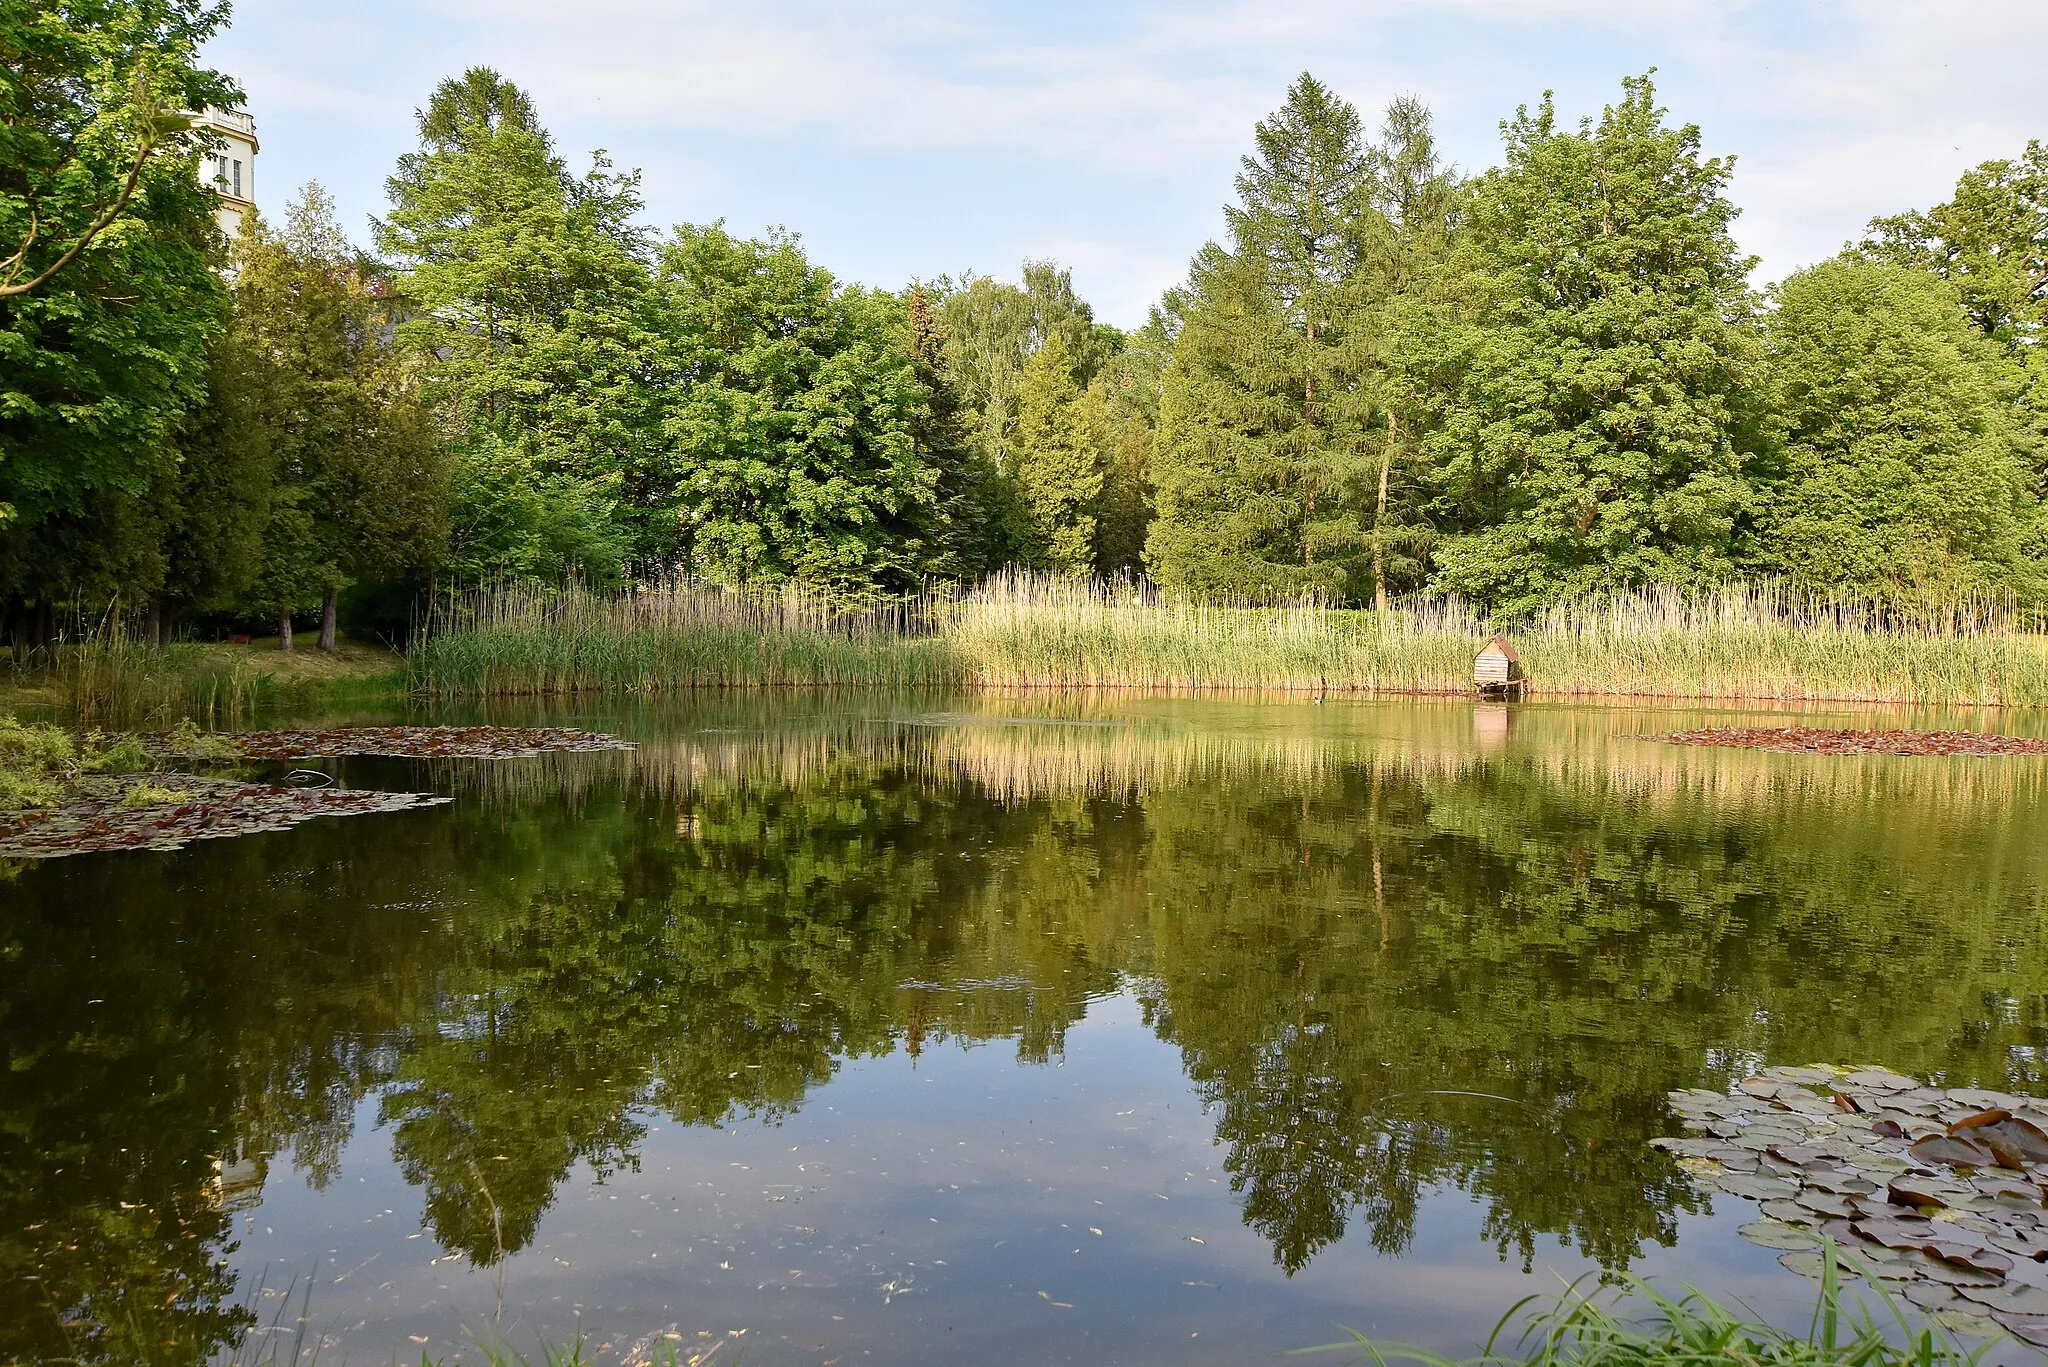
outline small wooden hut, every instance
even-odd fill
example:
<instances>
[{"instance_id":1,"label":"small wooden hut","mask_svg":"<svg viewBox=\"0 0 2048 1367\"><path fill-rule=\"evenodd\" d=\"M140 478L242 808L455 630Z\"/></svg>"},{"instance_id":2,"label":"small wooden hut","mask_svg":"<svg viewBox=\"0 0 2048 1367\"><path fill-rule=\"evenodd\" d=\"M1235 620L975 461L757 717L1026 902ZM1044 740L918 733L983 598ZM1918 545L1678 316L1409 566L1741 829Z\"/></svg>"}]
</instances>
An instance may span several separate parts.
<instances>
[{"instance_id":1,"label":"small wooden hut","mask_svg":"<svg viewBox=\"0 0 2048 1367\"><path fill-rule=\"evenodd\" d=\"M1474 680L1479 692L1485 696L1520 695L1525 680L1519 656L1504 636L1497 633L1475 658Z\"/></svg>"}]
</instances>

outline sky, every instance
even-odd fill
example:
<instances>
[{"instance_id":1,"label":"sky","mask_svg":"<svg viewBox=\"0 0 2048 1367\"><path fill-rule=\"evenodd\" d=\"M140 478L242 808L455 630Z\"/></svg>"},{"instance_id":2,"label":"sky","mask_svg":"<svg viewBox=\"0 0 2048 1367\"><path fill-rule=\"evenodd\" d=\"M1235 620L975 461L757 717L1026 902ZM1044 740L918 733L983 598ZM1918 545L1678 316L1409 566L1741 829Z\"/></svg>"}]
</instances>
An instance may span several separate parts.
<instances>
[{"instance_id":1,"label":"sky","mask_svg":"<svg viewBox=\"0 0 2048 1367\"><path fill-rule=\"evenodd\" d=\"M1023 259L1057 259L1103 320L1134 327L1204 242L1222 235L1222 208L1254 128L1306 69L1354 103L1372 126L1390 97L1413 93L1432 107L1446 156L1467 171L1499 161L1499 122L1553 90L1560 116L1574 121L1619 98L1621 78L1651 69L1673 122L1699 124L1708 154L1736 154L1737 236L1766 283L1839 250L1871 216L1939 203L1962 170L2048 137L2048 33L2038 0L1226 0L836 3L826 0L243 0L207 57L242 82L259 130L258 204L275 213L307 179L336 194L346 226L366 241L394 160L416 144L415 113L440 79L484 63L526 88L573 167L602 147L621 168L640 168L651 223L724 221L736 233L787 227L839 278L886 287L970 270L1013 279Z\"/></svg>"}]
</instances>

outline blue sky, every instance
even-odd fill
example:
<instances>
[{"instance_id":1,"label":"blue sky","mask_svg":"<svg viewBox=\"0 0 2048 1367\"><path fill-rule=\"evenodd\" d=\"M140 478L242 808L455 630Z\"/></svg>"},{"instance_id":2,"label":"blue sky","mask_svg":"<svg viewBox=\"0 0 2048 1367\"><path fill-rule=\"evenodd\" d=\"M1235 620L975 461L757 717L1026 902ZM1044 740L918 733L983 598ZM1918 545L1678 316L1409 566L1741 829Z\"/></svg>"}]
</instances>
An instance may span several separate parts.
<instances>
[{"instance_id":1,"label":"blue sky","mask_svg":"<svg viewBox=\"0 0 2048 1367\"><path fill-rule=\"evenodd\" d=\"M261 135L259 202L276 211L300 182L317 178L338 196L347 226L365 237L393 161L414 143L413 116L439 78L485 63L530 89L561 148L578 164L593 147L644 173L650 220L659 225L720 219L744 233L780 224L802 234L816 259L842 277L895 288L911 278L972 269L1011 278L1023 258L1058 258L1103 319L1133 325L1204 240L1217 236L1237 159L1297 73L1310 69L1373 118L1393 94L1417 93L1433 107L1448 156L1467 169L1497 161L1499 121L1551 88L1564 116L1597 113L1627 75L1657 67L1660 98L1676 120L1699 123L1709 152L1738 153L1739 235L1768 281L1833 252L1872 215L1939 201L1962 169L2048 136L2048 33L2038 0L1794 0L1750 5L1699 0L1053 0L1025 5L932 0L866 5L818 0L239 0L234 23L208 55L244 83Z\"/></svg>"}]
</instances>

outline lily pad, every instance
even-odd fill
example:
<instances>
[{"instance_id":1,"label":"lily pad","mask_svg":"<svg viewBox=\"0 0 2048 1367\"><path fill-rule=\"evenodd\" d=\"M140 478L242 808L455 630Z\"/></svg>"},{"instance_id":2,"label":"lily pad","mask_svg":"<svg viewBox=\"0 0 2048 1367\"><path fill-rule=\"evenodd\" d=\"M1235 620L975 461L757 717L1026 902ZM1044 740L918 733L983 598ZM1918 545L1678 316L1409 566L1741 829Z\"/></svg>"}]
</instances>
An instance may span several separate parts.
<instances>
[{"instance_id":1,"label":"lily pad","mask_svg":"<svg viewBox=\"0 0 2048 1367\"><path fill-rule=\"evenodd\" d=\"M414 758L520 758L546 753L632 750L637 747L612 735L567 728L530 728L491 726L441 727L386 726L252 732L233 737L247 759L282 760L368 755Z\"/></svg>"},{"instance_id":2,"label":"lily pad","mask_svg":"<svg viewBox=\"0 0 2048 1367\"><path fill-rule=\"evenodd\" d=\"M2048 1348L2048 1316L2020 1314L2002 1312L1991 1315L2005 1330L2021 1341L2037 1347Z\"/></svg>"},{"instance_id":3,"label":"lily pad","mask_svg":"<svg viewBox=\"0 0 2048 1367\"><path fill-rule=\"evenodd\" d=\"M1817 1280L1822 1277L1825 1265L1825 1258L1821 1252L1802 1250L1783 1253L1778 1260L1782 1266L1801 1275ZM1838 1274L1845 1280L1854 1279L1858 1274L1855 1269L1837 1259Z\"/></svg>"},{"instance_id":4,"label":"lily pad","mask_svg":"<svg viewBox=\"0 0 2048 1367\"><path fill-rule=\"evenodd\" d=\"M1902 1294L1913 1304L1924 1311L1935 1311L1965 1304L1960 1294L1955 1288L1939 1283L1921 1281L1903 1287Z\"/></svg>"},{"instance_id":5,"label":"lily pad","mask_svg":"<svg viewBox=\"0 0 2048 1367\"><path fill-rule=\"evenodd\" d=\"M1986 1307L2016 1314L2048 1316L2048 1290L2038 1286L2004 1283L1991 1287L1961 1287L1961 1295Z\"/></svg>"},{"instance_id":6,"label":"lily pad","mask_svg":"<svg viewBox=\"0 0 2048 1367\"><path fill-rule=\"evenodd\" d=\"M1818 1248L1821 1242L1820 1236L1811 1230L1774 1219L1764 1219L1742 1225L1737 1232L1750 1242L1766 1248L1782 1250L1804 1250Z\"/></svg>"},{"instance_id":7,"label":"lily pad","mask_svg":"<svg viewBox=\"0 0 2048 1367\"><path fill-rule=\"evenodd\" d=\"M1936 1312L1934 1317L1938 1323L1952 1332L1966 1337L1981 1338L1996 1338L2002 1336L2002 1327L1993 1319L1988 1316L1967 1311L1950 1309Z\"/></svg>"},{"instance_id":8,"label":"lily pad","mask_svg":"<svg viewBox=\"0 0 2048 1367\"><path fill-rule=\"evenodd\" d=\"M1764 1200L1796 1198L1799 1192L1797 1184L1785 1179L1731 1173L1719 1179L1722 1189L1732 1194L1760 1201Z\"/></svg>"}]
</instances>

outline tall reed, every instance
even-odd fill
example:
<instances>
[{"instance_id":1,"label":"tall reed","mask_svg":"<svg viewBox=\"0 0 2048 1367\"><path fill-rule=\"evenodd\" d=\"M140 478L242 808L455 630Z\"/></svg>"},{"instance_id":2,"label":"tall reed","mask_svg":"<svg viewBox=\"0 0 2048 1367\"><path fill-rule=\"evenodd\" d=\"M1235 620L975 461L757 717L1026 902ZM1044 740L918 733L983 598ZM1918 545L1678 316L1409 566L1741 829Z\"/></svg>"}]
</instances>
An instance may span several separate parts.
<instances>
[{"instance_id":1,"label":"tall reed","mask_svg":"<svg viewBox=\"0 0 2048 1367\"><path fill-rule=\"evenodd\" d=\"M854 687L1109 688L1182 692L1241 691L1466 693L1490 623L1458 599L1411 599L1384 613L1339 608L1307 597L1291 603L1207 602L1164 595L1146 585L1006 574L970 590L936 590L899 601L851 604L791 586L765 592L672 579L613 593L514 585L451 596L436 603L409 663L415 690L440 697L748 687ZM1907 617L1876 601L1804 596L1773 582L1698 591L1657 589L1561 605L1511 629L1535 695L1858 701L1915 704L2040 705L2048 702L2048 640L2015 604L1968 602Z\"/></svg>"}]
</instances>

